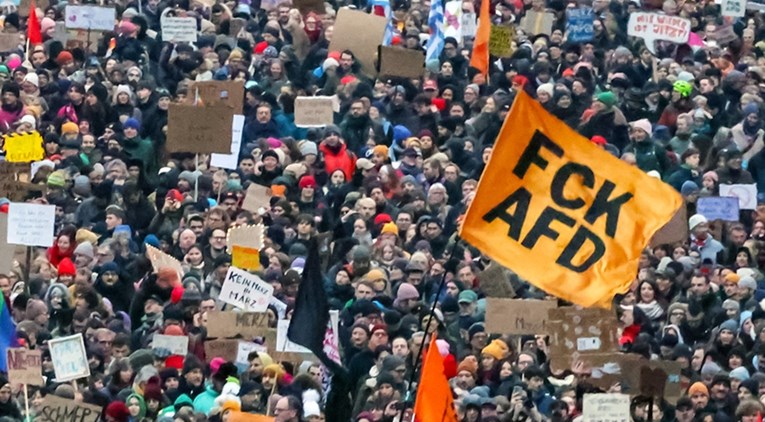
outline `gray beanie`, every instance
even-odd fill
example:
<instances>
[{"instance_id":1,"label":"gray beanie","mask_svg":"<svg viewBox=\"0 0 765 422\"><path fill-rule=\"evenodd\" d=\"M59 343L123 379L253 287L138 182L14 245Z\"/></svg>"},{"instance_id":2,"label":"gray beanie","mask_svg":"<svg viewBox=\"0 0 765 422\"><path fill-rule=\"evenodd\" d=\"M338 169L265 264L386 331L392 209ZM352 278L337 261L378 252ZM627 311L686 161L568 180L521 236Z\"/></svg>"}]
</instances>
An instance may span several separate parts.
<instances>
[{"instance_id":1,"label":"gray beanie","mask_svg":"<svg viewBox=\"0 0 765 422\"><path fill-rule=\"evenodd\" d=\"M86 241L79 244L74 251L75 256L76 255L78 254L86 256L92 259L95 256L94 253L93 245L89 242Z\"/></svg>"},{"instance_id":2,"label":"gray beanie","mask_svg":"<svg viewBox=\"0 0 765 422\"><path fill-rule=\"evenodd\" d=\"M182 172L178 175L179 180L184 180L188 182L192 187L195 185L196 181L199 176L199 172L195 172L187 171L187 170Z\"/></svg>"},{"instance_id":3,"label":"gray beanie","mask_svg":"<svg viewBox=\"0 0 765 422\"><path fill-rule=\"evenodd\" d=\"M741 278L737 286L741 287L746 288L753 291L757 289L757 284L754 278L750 276L745 276Z\"/></svg>"},{"instance_id":4,"label":"gray beanie","mask_svg":"<svg viewBox=\"0 0 765 422\"><path fill-rule=\"evenodd\" d=\"M311 155L309 154L318 155L318 151L317 146L314 142L306 140L301 142L300 141L299 148L302 156Z\"/></svg>"},{"instance_id":5,"label":"gray beanie","mask_svg":"<svg viewBox=\"0 0 765 422\"><path fill-rule=\"evenodd\" d=\"M78 195L83 197L87 197L91 195L91 184L88 176L80 175L74 178L73 192Z\"/></svg>"}]
</instances>

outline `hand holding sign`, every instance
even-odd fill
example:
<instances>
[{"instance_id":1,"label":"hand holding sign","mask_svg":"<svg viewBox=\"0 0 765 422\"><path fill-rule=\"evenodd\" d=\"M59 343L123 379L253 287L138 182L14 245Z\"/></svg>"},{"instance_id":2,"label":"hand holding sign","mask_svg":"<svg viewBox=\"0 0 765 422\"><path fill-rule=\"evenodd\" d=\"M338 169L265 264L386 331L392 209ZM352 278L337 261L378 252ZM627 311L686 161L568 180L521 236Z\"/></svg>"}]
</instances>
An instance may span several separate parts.
<instances>
[{"instance_id":1,"label":"hand holding sign","mask_svg":"<svg viewBox=\"0 0 765 422\"><path fill-rule=\"evenodd\" d=\"M628 25L628 35L642 38L645 42L646 47L652 54L656 55L655 45L655 41L668 41L681 44L687 42L689 38L691 29L691 22L687 19L655 13L637 12L639 13L631 13Z\"/></svg>"}]
</instances>

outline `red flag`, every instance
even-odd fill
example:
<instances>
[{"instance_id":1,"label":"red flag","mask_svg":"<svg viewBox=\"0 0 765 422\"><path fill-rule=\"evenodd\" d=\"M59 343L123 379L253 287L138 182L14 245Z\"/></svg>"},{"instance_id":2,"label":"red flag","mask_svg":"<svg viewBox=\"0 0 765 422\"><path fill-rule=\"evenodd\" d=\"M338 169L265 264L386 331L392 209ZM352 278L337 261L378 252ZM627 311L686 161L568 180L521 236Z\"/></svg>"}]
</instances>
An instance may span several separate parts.
<instances>
[{"instance_id":1,"label":"red flag","mask_svg":"<svg viewBox=\"0 0 765 422\"><path fill-rule=\"evenodd\" d=\"M36 12L36 8L34 0L30 3L30 8L27 25L28 27L28 32L27 37L31 45L35 45L40 44L43 42L40 23L37 18Z\"/></svg>"},{"instance_id":2,"label":"red flag","mask_svg":"<svg viewBox=\"0 0 765 422\"><path fill-rule=\"evenodd\" d=\"M429 422L458 422L454 407L452 393L447 379L444 373L444 362L436 344L436 337L434 333L425 357L415 403L414 417L416 421Z\"/></svg>"},{"instance_id":3,"label":"red flag","mask_svg":"<svg viewBox=\"0 0 765 422\"><path fill-rule=\"evenodd\" d=\"M490 0L482 0L481 5L477 30L474 41L470 64L473 67L479 70L483 75L487 75L489 70L489 41L491 29L490 10Z\"/></svg>"}]
</instances>

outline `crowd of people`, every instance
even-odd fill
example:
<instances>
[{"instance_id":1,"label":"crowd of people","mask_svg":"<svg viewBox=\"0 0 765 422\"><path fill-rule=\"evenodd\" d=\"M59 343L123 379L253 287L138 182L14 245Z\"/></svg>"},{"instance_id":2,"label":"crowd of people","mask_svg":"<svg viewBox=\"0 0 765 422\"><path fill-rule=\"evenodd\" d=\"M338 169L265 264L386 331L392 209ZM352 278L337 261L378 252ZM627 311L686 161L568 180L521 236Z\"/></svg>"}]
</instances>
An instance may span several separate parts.
<instances>
[{"instance_id":1,"label":"crowd of people","mask_svg":"<svg viewBox=\"0 0 765 422\"><path fill-rule=\"evenodd\" d=\"M235 412L271 415L278 421L368 422L410 420L424 346L435 332L460 421L571 421L581 417L584 393L606 392L589 384L587 367L551 371L547 334L511 336L485 330L487 286L480 277L492 260L458 238L458 228L491 155L498 133L517 93L523 90L593 143L677 189L686 201L689 235L684 241L645 249L631 291L613 298L622 351L682 365L683 396L674 402L633 397L630 416L637 421L760 421L765 405L765 210L742 211L737 222L709 221L695 210L698 197L718 196L721 184L754 184L765 203L765 24L762 13L749 11L741 18L723 17L715 1L537 0L491 0L490 19L494 25L514 25L511 57L491 57L488 75L470 65L474 33L444 37L441 53L426 60L422 79L377 76L361 65L357 51L330 49L337 11L344 7L375 13L378 2L327 2L324 13L302 13L289 2L134 0L113 2L117 18L114 31L92 32L92 44L62 43L56 24L63 21L66 2L53 2L36 10L43 43L21 43L31 26L25 12L4 5L3 32L20 34L19 48L2 54L0 128L3 133L41 132L45 158L34 165L24 200L56 206L55 241L50 248L35 248L29 261L17 256L9 273L0 275L0 289L20 346L41 351L44 386L25 389L0 373L0 421L51 421L42 410L51 395L101 407L104 422L228 421ZM274 287L274 297L287 307L268 306L269 324L292 316L309 248L319 248L329 306L339 312L339 350L348 394L332 397L325 378L337 376L317 361L281 362L278 353L252 352L240 363L205 354L207 312L235 309L218 298L232 259L226 244L228 228L254 224L266 226L258 276ZM244 125L236 170L213 167L209 156L165 151L169 105L193 97L190 81L233 80L244 84ZM391 1L391 45L424 52L432 31L430 0ZM629 14L639 10L688 18L696 44L657 42L654 47L626 34ZM91 376L72 382L56 382L48 340L79 333L83 334ZM306 129L295 124L295 103L298 96L335 96L339 106L331 126ZM194 17L199 33L196 43L163 42L161 16ZM594 15L592 40L575 43L567 40L566 9L590 6ZM173 356L151 345L157 334L189 336L187 355ZM545 293L505 269L507 289L517 298L548 298ZM551 33L525 33L519 22L530 12L553 14ZM183 276L170 268L155 270L145 252L149 244L182 262ZM271 189L271 203L258 209L243 209L244 196L252 183ZM463 17L475 16L481 2L463 1ZM736 37L722 40L718 35L729 28ZM0 211L7 210L8 198L0 199Z\"/></svg>"}]
</instances>

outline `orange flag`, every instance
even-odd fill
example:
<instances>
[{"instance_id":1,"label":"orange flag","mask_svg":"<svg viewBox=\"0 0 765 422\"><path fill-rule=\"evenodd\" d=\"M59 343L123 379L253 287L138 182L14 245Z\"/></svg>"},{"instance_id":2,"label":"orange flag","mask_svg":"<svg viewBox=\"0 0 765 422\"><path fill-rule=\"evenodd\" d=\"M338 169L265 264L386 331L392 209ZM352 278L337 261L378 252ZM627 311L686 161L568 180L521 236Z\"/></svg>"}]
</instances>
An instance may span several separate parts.
<instances>
[{"instance_id":1,"label":"orange flag","mask_svg":"<svg viewBox=\"0 0 765 422\"><path fill-rule=\"evenodd\" d=\"M443 359L436 344L436 335L433 333L423 366L415 404L414 414L416 422L457 422L457 417L454 409L452 393L444 372Z\"/></svg>"},{"instance_id":2,"label":"orange flag","mask_svg":"<svg viewBox=\"0 0 765 422\"><path fill-rule=\"evenodd\" d=\"M489 70L489 42L491 29L490 12L490 0L482 0L481 5L477 30L474 41L473 49L469 65L479 70L483 75L487 75Z\"/></svg>"}]
</instances>

